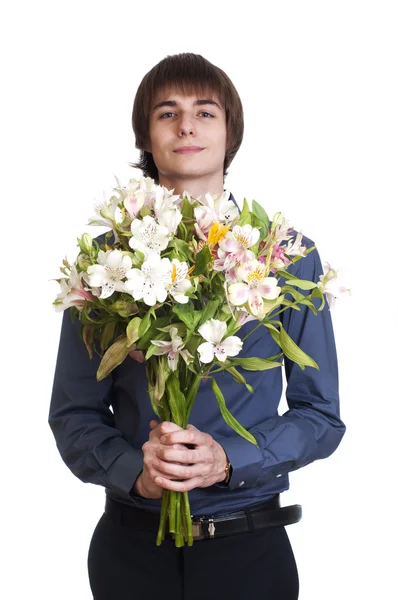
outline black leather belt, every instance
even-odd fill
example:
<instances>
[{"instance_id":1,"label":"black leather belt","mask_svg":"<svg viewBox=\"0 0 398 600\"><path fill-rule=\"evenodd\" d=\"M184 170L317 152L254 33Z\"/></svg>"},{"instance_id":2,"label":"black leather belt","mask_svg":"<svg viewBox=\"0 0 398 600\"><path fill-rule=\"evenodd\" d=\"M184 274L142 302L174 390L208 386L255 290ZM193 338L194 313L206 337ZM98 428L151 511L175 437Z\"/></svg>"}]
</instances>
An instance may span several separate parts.
<instances>
[{"instance_id":1,"label":"black leather belt","mask_svg":"<svg viewBox=\"0 0 398 600\"><path fill-rule=\"evenodd\" d=\"M278 494L265 503L240 511L212 517L192 517L193 535L193 540L209 539L251 531L272 526L283 526L299 522L302 516L302 507L298 505L280 507L280 499ZM105 513L122 525L129 525L142 529L157 532L159 525L159 515L140 510L113 500L107 497L105 507Z\"/></svg>"}]
</instances>

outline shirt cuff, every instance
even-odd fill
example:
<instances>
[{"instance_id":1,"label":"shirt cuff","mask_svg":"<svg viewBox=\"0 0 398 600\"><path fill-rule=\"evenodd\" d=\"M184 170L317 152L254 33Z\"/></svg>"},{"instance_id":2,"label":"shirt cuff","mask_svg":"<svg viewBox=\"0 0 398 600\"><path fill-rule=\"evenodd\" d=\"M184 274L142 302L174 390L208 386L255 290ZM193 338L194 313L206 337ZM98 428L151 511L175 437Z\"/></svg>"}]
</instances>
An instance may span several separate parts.
<instances>
[{"instance_id":1,"label":"shirt cuff","mask_svg":"<svg viewBox=\"0 0 398 600\"><path fill-rule=\"evenodd\" d=\"M120 494L130 496L130 491L143 467L143 451L130 448L132 449L121 454L113 463L108 472L108 479L110 487Z\"/></svg>"},{"instance_id":2,"label":"shirt cuff","mask_svg":"<svg viewBox=\"0 0 398 600\"><path fill-rule=\"evenodd\" d=\"M214 438L223 448L227 456L232 468L232 473L228 485L231 490L235 489L253 487L255 486L261 473L261 469L263 462L263 454L259 447L248 441L236 433L236 436L219 438Z\"/></svg>"}]
</instances>

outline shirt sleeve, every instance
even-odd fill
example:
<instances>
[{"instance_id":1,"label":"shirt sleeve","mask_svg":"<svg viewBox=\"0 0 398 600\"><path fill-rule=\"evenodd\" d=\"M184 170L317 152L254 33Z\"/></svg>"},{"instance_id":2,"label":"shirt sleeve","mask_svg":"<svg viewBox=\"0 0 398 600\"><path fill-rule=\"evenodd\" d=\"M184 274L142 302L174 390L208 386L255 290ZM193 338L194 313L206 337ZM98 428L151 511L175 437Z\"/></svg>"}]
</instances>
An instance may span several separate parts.
<instances>
[{"instance_id":1,"label":"shirt sleeve","mask_svg":"<svg viewBox=\"0 0 398 600\"><path fill-rule=\"evenodd\" d=\"M308 366L303 370L295 363L284 357L287 384L286 395L289 410L283 414L262 421L250 429L259 444L256 446L238 435L217 440L223 447L232 465L232 473L229 483L230 489L256 486L300 468L314 461L331 455L337 448L345 432L345 426L340 417L338 382L338 367L334 335L329 307L326 301L325 308L316 315L307 307L300 305L300 311L288 309L280 315L283 326L290 336L302 350L317 362L319 370ZM318 251L316 249L295 264L297 277L317 282L323 271ZM313 304L317 305L318 298Z\"/></svg>"},{"instance_id":2,"label":"shirt sleeve","mask_svg":"<svg viewBox=\"0 0 398 600\"><path fill-rule=\"evenodd\" d=\"M82 481L100 485L111 489L120 495L128 496L143 465L143 451L134 448L124 439L120 430L115 427L113 414L110 408L112 400L112 373L100 382L96 381L96 373L101 359L96 353L91 360L80 334L81 323L77 317L73 324L68 309L63 316L62 326L49 413L49 422L62 458L71 471Z\"/></svg>"}]
</instances>

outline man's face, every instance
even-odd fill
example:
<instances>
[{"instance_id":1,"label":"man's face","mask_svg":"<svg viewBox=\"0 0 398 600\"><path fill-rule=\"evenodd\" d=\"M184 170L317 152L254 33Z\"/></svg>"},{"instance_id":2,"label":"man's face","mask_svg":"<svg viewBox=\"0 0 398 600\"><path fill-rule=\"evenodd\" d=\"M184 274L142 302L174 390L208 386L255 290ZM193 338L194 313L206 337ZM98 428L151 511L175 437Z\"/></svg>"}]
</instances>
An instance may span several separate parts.
<instances>
[{"instance_id":1,"label":"man's face","mask_svg":"<svg viewBox=\"0 0 398 600\"><path fill-rule=\"evenodd\" d=\"M193 181L203 179L213 180L223 178L223 169L226 150L227 133L225 111L218 98L213 94L185 96L172 89L158 94L151 111L149 127L150 143L150 150L159 173L159 182L171 182L181 180Z\"/></svg>"}]
</instances>

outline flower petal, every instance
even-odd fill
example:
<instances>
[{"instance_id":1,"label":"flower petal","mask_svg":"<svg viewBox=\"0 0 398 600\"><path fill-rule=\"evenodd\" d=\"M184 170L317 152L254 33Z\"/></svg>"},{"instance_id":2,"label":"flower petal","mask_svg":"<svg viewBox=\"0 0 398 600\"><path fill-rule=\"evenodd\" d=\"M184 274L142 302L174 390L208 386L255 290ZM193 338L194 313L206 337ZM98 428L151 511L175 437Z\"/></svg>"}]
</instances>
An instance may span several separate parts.
<instances>
[{"instance_id":1,"label":"flower petal","mask_svg":"<svg viewBox=\"0 0 398 600\"><path fill-rule=\"evenodd\" d=\"M122 260L122 255L120 251L116 249L111 252L107 258L107 265L113 269L117 269L120 265Z\"/></svg>"},{"instance_id":2,"label":"flower petal","mask_svg":"<svg viewBox=\"0 0 398 600\"><path fill-rule=\"evenodd\" d=\"M200 356L200 361L203 363L211 363L214 358L214 345L208 342L206 342L198 346L197 350Z\"/></svg>"},{"instance_id":3,"label":"flower petal","mask_svg":"<svg viewBox=\"0 0 398 600\"><path fill-rule=\"evenodd\" d=\"M242 340L237 336L230 336L221 342L220 346L225 350L227 356L236 356L241 351L243 344Z\"/></svg>"},{"instance_id":4,"label":"flower petal","mask_svg":"<svg viewBox=\"0 0 398 600\"><path fill-rule=\"evenodd\" d=\"M236 306L240 306L246 303L249 297L249 286L244 283L235 283L228 286L228 296L230 303Z\"/></svg>"}]
</instances>

